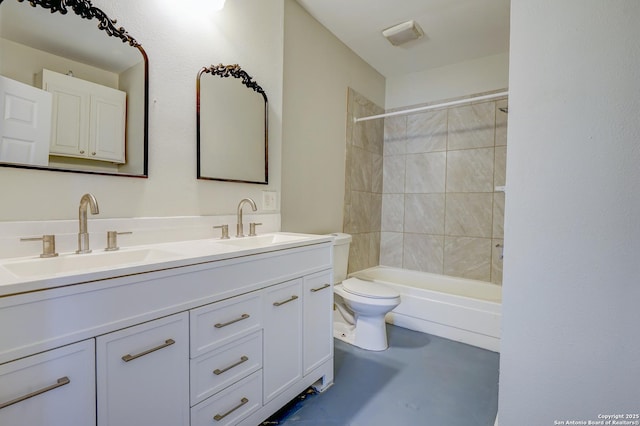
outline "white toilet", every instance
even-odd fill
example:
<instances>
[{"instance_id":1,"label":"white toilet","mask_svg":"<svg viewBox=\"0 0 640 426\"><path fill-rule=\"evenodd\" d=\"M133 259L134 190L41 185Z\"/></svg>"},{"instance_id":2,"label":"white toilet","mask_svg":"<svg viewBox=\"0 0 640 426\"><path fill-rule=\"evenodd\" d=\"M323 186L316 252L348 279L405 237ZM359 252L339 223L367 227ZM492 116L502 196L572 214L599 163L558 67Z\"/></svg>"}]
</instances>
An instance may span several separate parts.
<instances>
[{"instance_id":1,"label":"white toilet","mask_svg":"<svg viewBox=\"0 0 640 426\"><path fill-rule=\"evenodd\" d=\"M400 295L396 292L380 283L354 278L347 278L349 248L352 238L349 234L336 233L334 237L334 303L336 310L334 314L334 337L361 348L374 351L381 351L388 348L385 320L385 315L400 304Z\"/></svg>"}]
</instances>

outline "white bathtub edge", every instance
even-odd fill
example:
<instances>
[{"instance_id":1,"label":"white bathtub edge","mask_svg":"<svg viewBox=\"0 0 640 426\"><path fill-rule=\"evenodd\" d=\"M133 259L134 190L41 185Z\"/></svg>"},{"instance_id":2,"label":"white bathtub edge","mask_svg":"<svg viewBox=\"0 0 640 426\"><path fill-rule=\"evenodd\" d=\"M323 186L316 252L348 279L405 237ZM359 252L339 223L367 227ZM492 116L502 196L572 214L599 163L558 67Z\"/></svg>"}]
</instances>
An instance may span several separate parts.
<instances>
[{"instance_id":1,"label":"white bathtub edge","mask_svg":"<svg viewBox=\"0 0 640 426\"><path fill-rule=\"evenodd\" d=\"M434 335L467 344L498 353L500 352L500 339L495 337L480 334L476 332L465 330L450 326L402 314L391 312L385 317L388 323L412 330Z\"/></svg>"}]
</instances>

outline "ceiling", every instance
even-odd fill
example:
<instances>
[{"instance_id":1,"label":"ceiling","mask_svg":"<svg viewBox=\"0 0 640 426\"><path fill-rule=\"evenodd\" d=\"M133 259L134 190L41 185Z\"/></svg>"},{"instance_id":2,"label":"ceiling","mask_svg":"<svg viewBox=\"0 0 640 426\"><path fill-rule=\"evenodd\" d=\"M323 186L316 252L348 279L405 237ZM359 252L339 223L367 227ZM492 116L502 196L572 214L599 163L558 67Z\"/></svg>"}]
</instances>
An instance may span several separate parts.
<instances>
[{"instance_id":1,"label":"ceiling","mask_svg":"<svg viewBox=\"0 0 640 426\"><path fill-rule=\"evenodd\" d=\"M387 77L422 71L486 56L507 52L509 48L509 30L510 0L296 0L299 4L338 38L380 73ZM426 34L422 38L397 47L392 46L382 35L380 31L409 20L416 20Z\"/></svg>"}]
</instances>

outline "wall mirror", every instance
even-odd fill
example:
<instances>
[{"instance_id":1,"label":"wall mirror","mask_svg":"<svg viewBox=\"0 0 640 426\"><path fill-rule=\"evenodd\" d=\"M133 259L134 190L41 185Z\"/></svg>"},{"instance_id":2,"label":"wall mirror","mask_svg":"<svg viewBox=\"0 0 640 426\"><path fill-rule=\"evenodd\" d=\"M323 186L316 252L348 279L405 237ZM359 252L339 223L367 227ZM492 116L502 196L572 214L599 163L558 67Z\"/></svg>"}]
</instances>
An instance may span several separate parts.
<instances>
[{"instance_id":1,"label":"wall mirror","mask_svg":"<svg viewBox=\"0 0 640 426\"><path fill-rule=\"evenodd\" d=\"M146 177L148 173L148 58L141 45L112 19L88 0L0 0L0 166L138 177Z\"/></svg>"},{"instance_id":2,"label":"wall mirror","mask_svg":"<svg viewBox=\"0 0 640 426\"><path fill-rule=\"evenodd\" d=\"M268 184L268 99L263 89L238 65L219 65L201 69L197 77L197 178L202 179L263 184Z\"/></svg>"}]
</instances>

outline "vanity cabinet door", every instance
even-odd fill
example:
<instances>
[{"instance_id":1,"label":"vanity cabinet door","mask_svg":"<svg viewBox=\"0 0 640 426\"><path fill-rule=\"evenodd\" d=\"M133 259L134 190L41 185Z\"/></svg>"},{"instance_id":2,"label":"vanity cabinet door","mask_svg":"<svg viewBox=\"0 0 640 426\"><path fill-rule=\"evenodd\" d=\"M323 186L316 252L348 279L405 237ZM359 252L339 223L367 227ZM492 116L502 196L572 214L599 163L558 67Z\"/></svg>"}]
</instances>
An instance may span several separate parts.
<instances>
[{"instance_id":1,"label":"vanity cabinet door","mask_svg":"<svg viewBox=\"0 0 640 426\"><path fill-rule=\"evenodd\" d=\"M98 426L186 426L189 422L189 368L188 313L184 312L100 336L96 340L98 420Z\"/></svg>"},{"instance_id":2,"label":"vanity cabinet door","mask_svg":"<svg viewBox=\"0 0 640 426\"><path fill-rule=\"evenodd\" d=\"M333 327L332 320L333 296L332 277L329 271L304 277L303 292L303 322L304 326L303 337L303 352L304 376L333 356Z\"/></svg>"},{"instance_id":3,"label":"vanity cabinet door","mask_svg":"<svg viewBox=\"0 0 640 426\"><path fill-rule=\"evenodd\" d=\"M264 330L264 359L263 368L264 394L264 403L268 402L302 377L302 279L290 281L265 289L263 310Z\"/></svg>"},{"instance_id":4,"label":"vanity cabinet door","mask_svg":"<svg viewBox=\"0 0 640 426\"><path fill-rule=\"evenodd\" d=\"M13 426L49 426L96 425L95 400L95 354L94 339L84 341L11 362L0 366L0 425Z\"/></svg>"}]
</instances>

